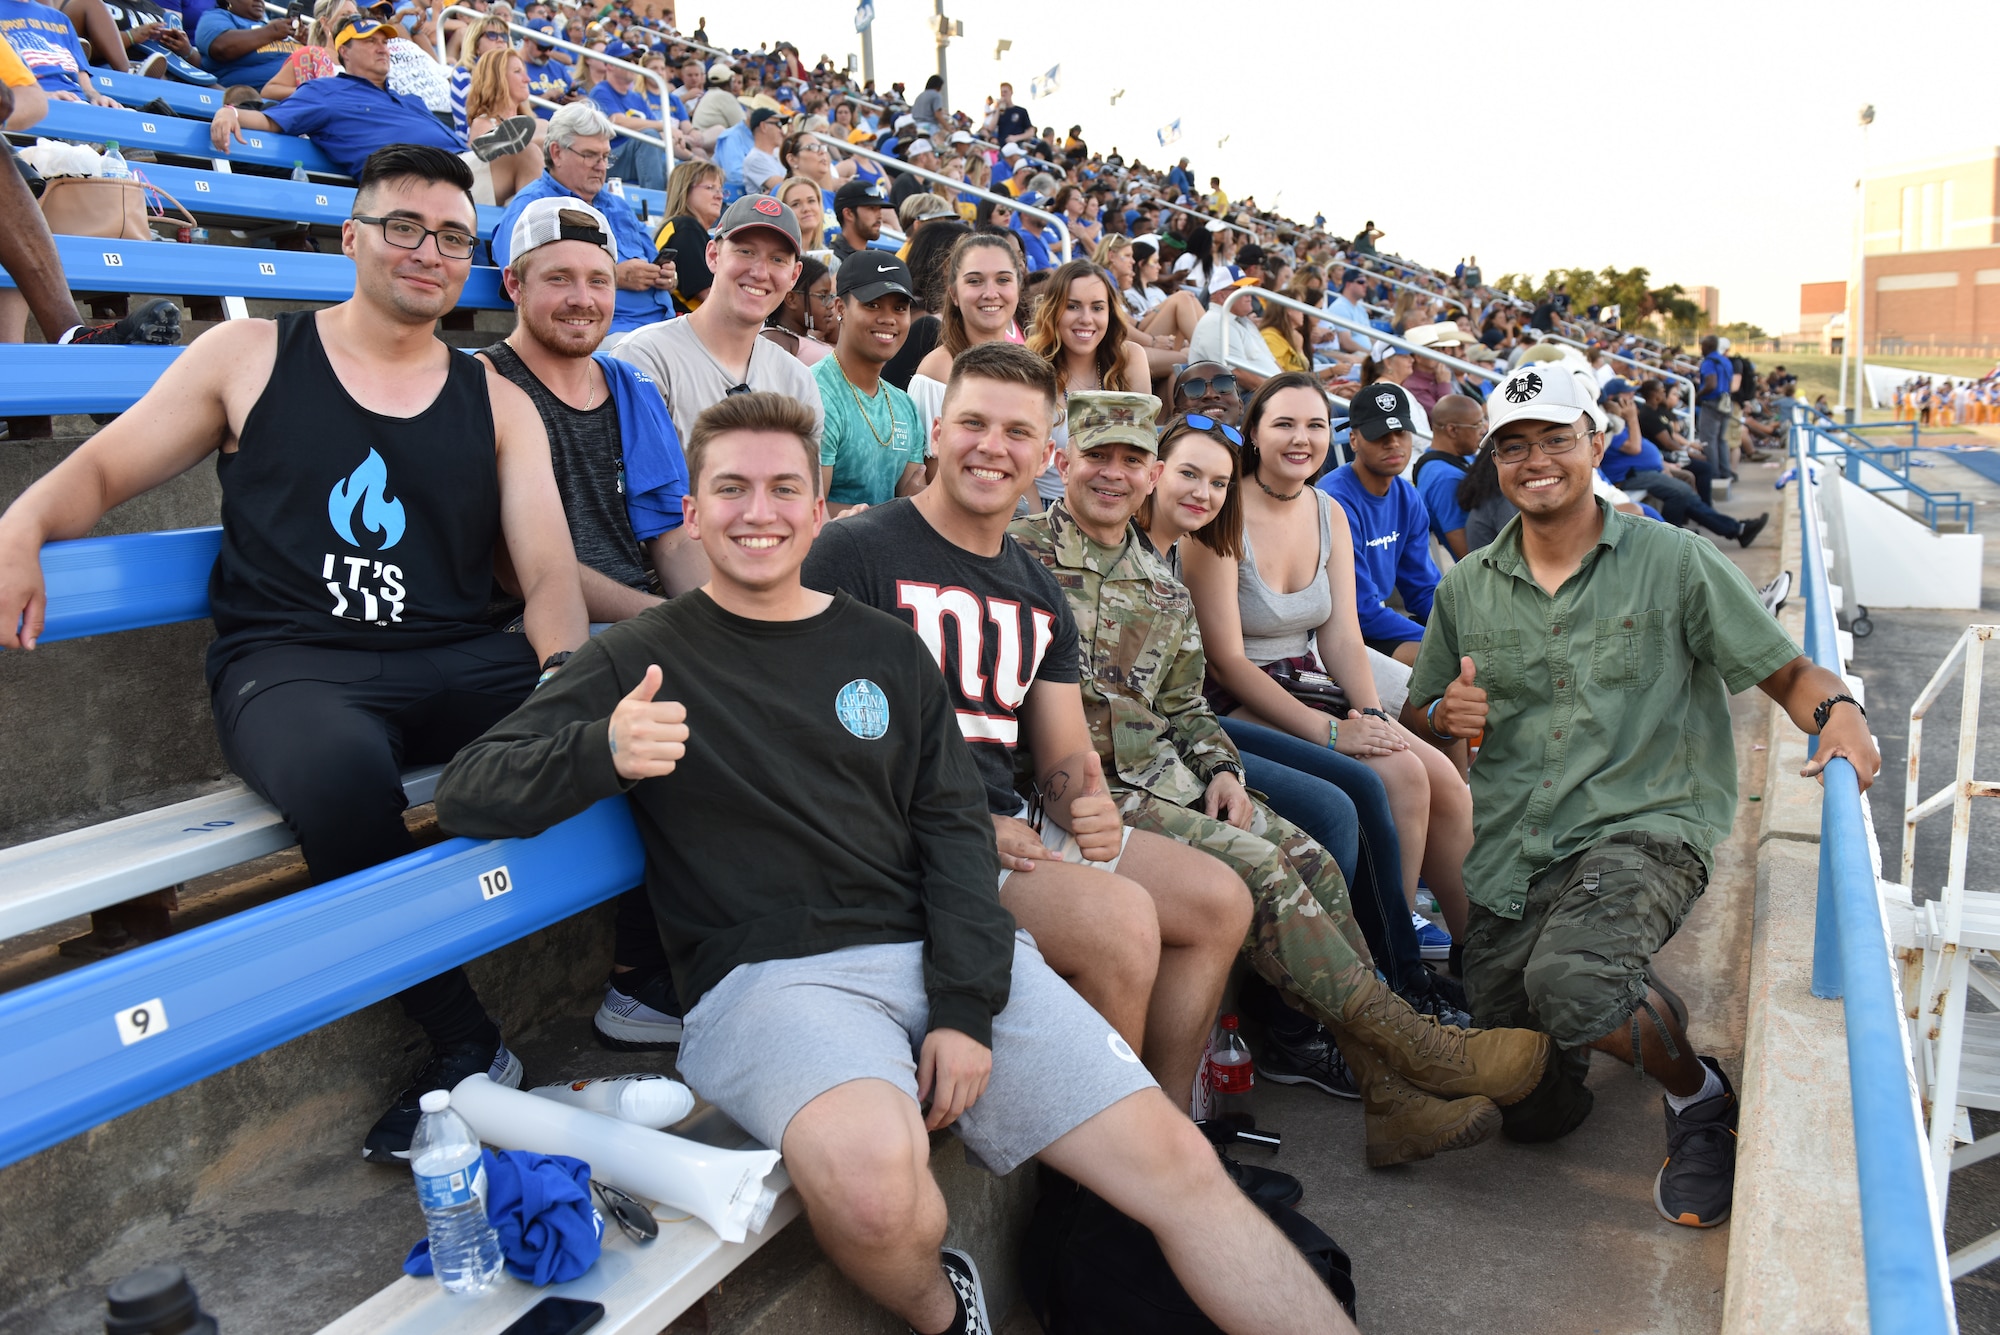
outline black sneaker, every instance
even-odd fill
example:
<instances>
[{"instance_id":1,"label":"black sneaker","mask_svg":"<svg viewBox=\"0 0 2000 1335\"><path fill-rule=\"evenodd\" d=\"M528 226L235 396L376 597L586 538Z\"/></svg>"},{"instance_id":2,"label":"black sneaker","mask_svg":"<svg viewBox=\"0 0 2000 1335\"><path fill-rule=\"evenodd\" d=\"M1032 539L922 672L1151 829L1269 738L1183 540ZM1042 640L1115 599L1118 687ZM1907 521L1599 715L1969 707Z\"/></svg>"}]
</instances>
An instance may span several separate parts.
<instances>
[{"instance_id":1,"label":"black sneaker","mask_svg":"<svg viewBox=\"0 0 2000 1335\"><path fill-rule=\"evenodd\" d=\"M681 1007L670 974L663 970L641 976L635 971L612 975L602 1002L592 1023L600 1044L618 1051L658 1051L679 1045L682 1037Z\"/></svg>"},{"instance_id":2,"label":"black sneaker","mask_svg":"<svg viewBox=\"0 0 2000 1335\"><path fill-rule=\"evenodd\" d=\"M144 303L117 322L98 326L79 326L67 339L66 346L94 345L113 346L137 344L176 345L181 339L181 313L177 305L170 300L159 298Z\"/></svg>"},{"instance_id":3,"label":"black sneaker","mask_svg":"<svg viewBox=\"0 0 2000 1335\"><path fill-rule=\"evenodd\" d=\"M1337 1046L1323 1027L1316 1026L1309 1035L1298 1039L1283 1039L1274 1031L1268 1031L1255 1062L1256 1074L1277 1084L1310 1085L1338 1098L1358 1100L1361 1095Z\"/></svg>"},{"instance_id":4,"label":"black sneaker","mask_svg":"<svg viewBox=\"0 0 2000 1335\"><path fill-rule=\"evenodd\" d=\"M1748 548L1768 524L1770 517L1769 513L1765 512L1754 518L1743 523L1737 538L1741 547Z\"/></svg>"},{"instance_id":5,"label":"black sneaker","mask_svg":"<svg viewBox=\"0 0 2000 1335\"><path fill-rule=\"evenodd\" d=\"M1239 1189L1262 1207L1273 1205L1295 1208L1303 1198L1303 1186L1295 1177L1277 1170L1237 1162L1217 1146L1217 1153L1225 1170Z\"/></svg>"},{"instance_id":6,"label":"black sneaker","mask_svg":"<svg viewBox=\"0 0 2000 1335\"><path fill-rule=\"evenodd\" d=\"M956 1248L944 1247L941 1251L941 1260L945 1274L955 1293L964 1317L963 1326L954 1326L947 1329L962 1330L967 1335L994 1335L995 1327L991 1324L983 1294L983 1287L976 1265L968 1253ZM912 1326L910 1335L920 1335Z\"/></svg>"},{"instance_id":7,"label":"black sneaker","mask_svg":"<svg viewBox=\"0 0 2000 1335\"><path fill-rule=\"evenodd\" d=\"M485 1071L495 1083L518 1089L523 1077L522 1063L502 1043L495 1048L482 1043L467 1043L436 1051L415 1080L373 1126L364 1140L363 1157L371 1162L403 1166L408 1161L411 1142L421 1116L420 1101L423 1094L435 1089L451 1089L468 1076Z\"/></svg>"},{"instance_id":8,"label":"black sneaker","mask_svg":"<svg viewBox=\"0 0 2000 1335\"><path fill-rule=\"evenodd\" d=\"M1677 1113L1667 1104L1668 1156L1655 1180L1655 1205L1663 1218L1689 1227L1708 1228L1726 1221L1730 1216L1737 1145L1738 1103L1732 1087L1714 1058L1703 1056L1700 1062L1717 1074L1724 1091Z\"/></svg>"},{"instance_id":9,"label":"black sneaker","mask_svg":"<svg viewBox=\"0 0 2000 1335\"><path fill-rule=\"evenodd\" d=\"M475 155L487 162L521 152L532 140L537 118L530 114L503 119L494 128L472 140L470 146Z\"/></svg>"},{"instance_id":10,"label":"black sneaker","mask_svg":"<svg viewBox=\"0 0 2000 1335\"><path fill-rule=\"evenodd\" d=\"M1454 980L1445 978L1424 968L1400 996L1418 1012L1432 1017L1442 1025L1471 1028L1471 1019L1467 1010L1462 986Z\"/></svg>"}]
</instances>

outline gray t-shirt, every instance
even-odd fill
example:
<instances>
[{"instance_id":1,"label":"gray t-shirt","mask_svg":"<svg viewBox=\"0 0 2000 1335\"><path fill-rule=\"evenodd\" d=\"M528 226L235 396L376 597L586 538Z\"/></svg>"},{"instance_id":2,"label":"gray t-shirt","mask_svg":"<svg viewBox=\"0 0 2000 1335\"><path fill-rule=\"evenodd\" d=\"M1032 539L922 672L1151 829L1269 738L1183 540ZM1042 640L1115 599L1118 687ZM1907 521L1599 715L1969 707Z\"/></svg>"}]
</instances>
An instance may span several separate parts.
<instances>
[{"instance_id":1,"label":"gray t-shirt","mask_svg":"<svg viewBox=\"0 0 2000 1335\"><path fill-rule=\"evenodd\" d=\"M528 394L543 421L548 436L554 473L578 561L613 581L640 591L660 593L653 572L634 534L626 509L622 442L616 404L607 394L606 402L589 411L576 410L551 392L504 341L482 350L498 372Z\"/></svg>"},{"instance_id":2,"label":"gray t-shirt","mask_svg":"<svg viewBox=\"0 0 2000 1335\"><path fill-rule=\"evenodd\" d=\"M691 318L681 318L643 327L626 339L610 354L647 372L659 386L681 440L690 439L695 420L704 409L721 400L739 382L700 341ZM815 450L824 420L822 401L813 374L799 360L768 339L755 339L745 382L754 390L785 394L809 406L815 417Z\"/></svg>"}]
</instances>

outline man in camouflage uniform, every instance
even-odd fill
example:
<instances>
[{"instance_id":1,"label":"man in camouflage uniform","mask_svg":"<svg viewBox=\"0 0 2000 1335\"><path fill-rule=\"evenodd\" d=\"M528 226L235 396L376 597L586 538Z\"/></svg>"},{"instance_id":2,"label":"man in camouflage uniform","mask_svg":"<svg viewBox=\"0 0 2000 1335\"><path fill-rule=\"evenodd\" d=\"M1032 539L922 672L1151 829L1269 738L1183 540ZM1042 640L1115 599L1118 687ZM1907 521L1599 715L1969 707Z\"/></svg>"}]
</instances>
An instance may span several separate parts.
<instances>
[{"instance_id":1,"label":"man in camouflage uniform","mask_svg":"<svg viewBox=\"0 0 2000 1335\"><path fill-rule=\"evenodd\" d=\"M1363 1091L1370 1165L1400 1163L1479 1142L1500 1125L1497 1107L1526 1096L1541 1076L1548 1050L1544 1038L1519 1030L1467 1031L1441 1027L1394 995L1376 974L1332 854L1246 792L1239 756L1201 694L1205 663L1190 594L1130 520L1160 476L1154 424L1160 404L1150 395L1092 391L1070 395L1065 497L1043 514L1016 521L1009 532L1049 568L1068 598L1080 635L1084 713L1125 823L1201 848L1228 864L1249 885L1256 907L1245 950L1258 973L1333 1032Z\"/></svg>"}]
</instances>

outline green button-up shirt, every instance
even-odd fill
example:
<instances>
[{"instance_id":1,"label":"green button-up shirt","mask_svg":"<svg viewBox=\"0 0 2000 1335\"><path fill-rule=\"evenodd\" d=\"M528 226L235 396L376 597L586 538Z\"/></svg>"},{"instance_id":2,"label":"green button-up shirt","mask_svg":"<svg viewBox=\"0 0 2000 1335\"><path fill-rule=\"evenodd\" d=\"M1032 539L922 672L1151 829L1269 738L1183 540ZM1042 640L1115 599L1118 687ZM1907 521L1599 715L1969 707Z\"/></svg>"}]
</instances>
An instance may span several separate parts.
<instances>
[{"instance_id":1,"label":"green button-up shirt","mask_svg":"<svg viewBox=\"0 0 2000 1335\"><path fill-rule=\"evenodd\" d=\"M1078 630L1083 662L1081 682L1085 713L1111 789L1121 799L1140 791L1184 807L1199 804L1218 763L1240 764L1240 757L1202 695L1205 661L1191 596L1156 550L1129 524L1124 546L1110 549L1087 538L1060 500L1045 513L1014 521L1008 532L1050 569L1067 596Z\"/></svg>"},{"instance_id":2,"label":"green button-up shirt","mask_svg":"<svg viewBox=\"0 0 2000 1335\"><path fill-rule=\"evenodd\" d=\"M1682 839L1712 868L1711 850L1731 829L1736 801L1736 764L1727 697L1763 681L1799 655L1798 647L1765 609L1746 578L1708 540L1669 525L1622 514L1599 502L1605 525L1599 541L1553 597L1536 583L1522 552L1520 518L1444 575L1408 689L1420 708L1440 698L1468 655L1490 703L1484 741L1471 772L1475 839L1464 869L1470 899L1502 917L1521 917L1530 879L1552 864L1621 831L1643 831Z\"/></svg>"}]
</instances>

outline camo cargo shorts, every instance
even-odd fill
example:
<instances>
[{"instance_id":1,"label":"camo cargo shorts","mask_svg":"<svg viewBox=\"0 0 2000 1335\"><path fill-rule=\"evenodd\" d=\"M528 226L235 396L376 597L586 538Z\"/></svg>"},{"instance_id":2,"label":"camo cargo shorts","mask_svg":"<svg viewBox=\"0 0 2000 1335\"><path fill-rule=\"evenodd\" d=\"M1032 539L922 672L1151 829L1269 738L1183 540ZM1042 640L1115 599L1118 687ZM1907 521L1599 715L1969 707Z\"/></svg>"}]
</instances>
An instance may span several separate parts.
<instances>
[{"instance_id":1,"label":"camo cargo shorts","mask_svg":"<svg viewBox=\"0 0 2000 1335\"><path fill-rule=\"evenodd\" d=\"M1580 1049L1626 1024L1647 992L1645 971L1653 955L1671 938L1707 884L1703 860L1681 840L1643 832L1622 832L1552 865L1530 883L1523 917L1511 921L1475 904L1471 907L1463 959L1465 985L1475 1025L1521 1027L1547 1032L1560 1050Z\"/></svg>"}]
</instances>

